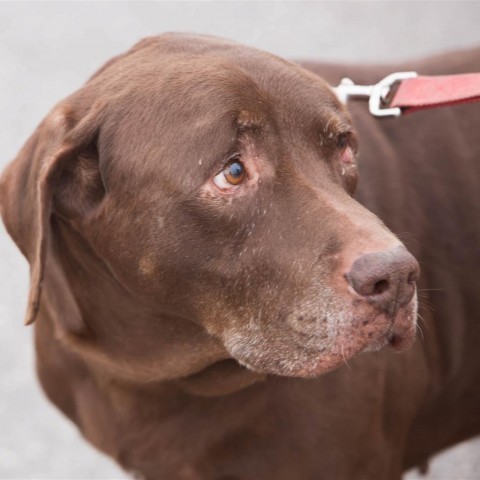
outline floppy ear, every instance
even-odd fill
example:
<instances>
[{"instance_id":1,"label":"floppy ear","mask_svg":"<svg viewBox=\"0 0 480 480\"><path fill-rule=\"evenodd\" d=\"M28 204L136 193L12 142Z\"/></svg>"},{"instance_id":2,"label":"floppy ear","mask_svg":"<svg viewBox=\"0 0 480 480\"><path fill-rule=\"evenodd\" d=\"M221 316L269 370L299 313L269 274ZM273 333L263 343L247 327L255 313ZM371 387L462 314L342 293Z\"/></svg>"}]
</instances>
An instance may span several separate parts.
<instances>
[{"instance_id":1,"label":"floppy ear","mask_svg":"<svg viewBox=\"0 0 480 480\"><path fill-rule=\"evenodd\" d=\"M6 228L30 264L30 289L25 320L26 325L33 323L39 310L46 261L50 244L51 229L50 227L54 198L60 213L68 217L81 214L104 193L103 186L98 168L98 156L94 147L98 133L99 117L98 113L99 109L95 108L77 123L65 105L57 108L45 119L20 152L16 159L7 167L0 179L0 209Z\"/></svg>"}]
</instances>

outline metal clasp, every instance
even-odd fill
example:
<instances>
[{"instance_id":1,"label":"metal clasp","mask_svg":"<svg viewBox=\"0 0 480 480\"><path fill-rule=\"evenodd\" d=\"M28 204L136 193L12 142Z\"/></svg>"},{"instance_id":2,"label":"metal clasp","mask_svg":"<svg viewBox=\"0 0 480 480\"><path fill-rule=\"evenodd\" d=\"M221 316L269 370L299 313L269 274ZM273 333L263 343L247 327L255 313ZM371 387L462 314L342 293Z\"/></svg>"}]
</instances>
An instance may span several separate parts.
<instances>
[{"instance_id":1,"label":"metal clasp","mask_svg":"<svg viewBox=\"0 0 480 480\"><path fill-rule=\"evenodd\" d=\"M356 85L351 79L347 78L342 79L339 85L334 89L337 96L345 105L350 97L369 97L369 110L372 115L380 117L389 116L399 117L402 112L400 108L381 108L382 103L386 98L393 84L398 81L416 77L417 72L397 72L389 75L374 85L365 86L363 85Z\"/></svg>"}]
</instances>

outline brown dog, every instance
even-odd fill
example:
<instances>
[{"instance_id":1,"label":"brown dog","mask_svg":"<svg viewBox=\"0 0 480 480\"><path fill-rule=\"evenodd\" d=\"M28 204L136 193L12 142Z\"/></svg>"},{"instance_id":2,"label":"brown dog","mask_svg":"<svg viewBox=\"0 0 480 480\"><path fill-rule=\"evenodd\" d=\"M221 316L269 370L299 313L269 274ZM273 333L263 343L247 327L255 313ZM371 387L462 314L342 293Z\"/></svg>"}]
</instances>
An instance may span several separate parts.
<instances>
[{"instance_id":1,"label":"brown dog","mask_svg":"<svg viewBox=\"0 0 480 480\"><path fill-rule=\"evenodd\" d=\"M424 310L424 338L400 356L391 351L355 356L388 345L399 351L411 345L415 334L417 262L378 218L351 198L357 181L357 137L349 116L326 82L312 72L262 52L210 37L167 35L143 40L125 54L107 63L83 88L56 106L2 176L0 195L5 226L31 264L31 288L26 323L35 321L38 373L48 397L75 422L90 441L128 469L147 478L300 479L400 478L401 472L444 447L480 432L478 285L480 231L479 172L480 143L477 138L479 106L464 106L393 120L376 121L360 105L352 112L362 147L360 200L398 233L414 232L411 248L422 264L424 286L443 289L430 294L434 316ZM436 74L479 70L479 50L412 65L421 73ZM354 69L312 64L306 67L334 83L347 73L360 82L373 82L400 68Z\"/></svg>"}]
</instances>

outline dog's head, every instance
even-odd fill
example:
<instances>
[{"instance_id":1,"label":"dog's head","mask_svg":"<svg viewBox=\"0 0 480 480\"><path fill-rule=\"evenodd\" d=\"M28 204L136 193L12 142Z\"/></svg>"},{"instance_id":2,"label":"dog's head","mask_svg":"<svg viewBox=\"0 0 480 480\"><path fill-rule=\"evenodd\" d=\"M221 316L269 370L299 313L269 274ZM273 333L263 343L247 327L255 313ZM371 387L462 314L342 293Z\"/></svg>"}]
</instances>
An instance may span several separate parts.
<instances>
[{"instance_id":1,"label":"dog's head","mask_svg":"<svg viewBox=\"0 0 480 480\"><path fill-rule=\"evenodd\" d=\"M115 289L141 306L131 311L131 322L109 320L108 332L100 325L105 306L96 305L100 318L85 319L84 335L119 337L119 346L134 335L137 354L155 342L164 318L195 324L240 363L257 372L310 377L335 367L360 352L391 345L401 350L414 339L416 308L415 285L419 265L381 221L352 198L356 183L356 138L348 115L326 82L299 67L260 51L208 37L168 35L143 41L126 54L107 64L79 91L58 105L5 174L2 187L3 213L7 227L31 263L32 285L27 322L32 322L37 313L45 263L68 265L70 293L82 317L98 283L108 289L104 302L124 304L112 294ZM86 278L84 289L93 288L89 295L74 286L72 275ZM99 261L93 266L88 265L92 256Z\"/></svg>"}]
</instances>

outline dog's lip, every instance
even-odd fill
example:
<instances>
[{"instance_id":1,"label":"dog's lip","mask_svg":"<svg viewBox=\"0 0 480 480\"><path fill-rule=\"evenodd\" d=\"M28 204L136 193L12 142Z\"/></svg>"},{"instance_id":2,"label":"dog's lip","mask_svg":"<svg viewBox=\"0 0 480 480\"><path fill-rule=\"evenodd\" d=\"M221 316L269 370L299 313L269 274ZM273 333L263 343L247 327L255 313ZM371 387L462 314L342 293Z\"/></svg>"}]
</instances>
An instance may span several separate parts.
<instances>
[{"instance_id":1,"label":"dog's lip","mask_svg":"<svg viewBox=\"0 0 480 480\"><path fill-rule=\"evenodd\" d=\"M414 317L415 314L407 307L400 308L394 316L382 314L363 324L375 325L376 322L384 325L378 328L374 334L370 334L371 339L365 346L363 352L376 351L386 347L398 352L402 352L408 349L412 344L415 338L416 324Z\"/></svg>"},{"instance_id":2,"label":"dog's lip","mask_svg":"<svg viewBox=\"0 0 480 480\"><path fill-rule=\"evenodd\" d=\"M389 328L377 337L376 341L372 342L376 348L388 347L397 352L402 352L408 349L412 344L415 339L416 325L415 320L409 319L410 315L406 315L406 318L397 318L401 315L399 313L393 320Z\"/></svg>"},{"instance_id":3,"label":"dog's lip","mask_svg":"<svg viewBox=\"0 0 480 480\"><path fill-rule=\"evenodd\" d=\"M395 351L402 352L408 349L413 343L415 339L417 326L416 319L416 298L413 298L408 307L405 307L399 311L393 321L392 330L388 339L389 346Z\"/></svg>"},{"instance_id":4,"label":"dog's lip","mask_svg":"<svg viewBox=\"0 0 480 480\"><path fill-rule=\"evenodd\" d=\"M398 352L402 352L406 350L410 347L414 340L415 336L414 332L407 334L401 334L392 332L388 338L388 346L394 350Z\"/></svg>"},{"instance_id":5,"label":"dog's lip","mask_svg":"<svg viewBox=\"0 0 480 480\"><path fill-rule=\"evenodd\" d=\"M389 330L380 334L363 348L360 352L375 352L380 350L386 348L399 352L405 352L411 345L415 338L415 334L409 332L403 333L399 333L392 330Z\"/></svg>"}]
</instances>

